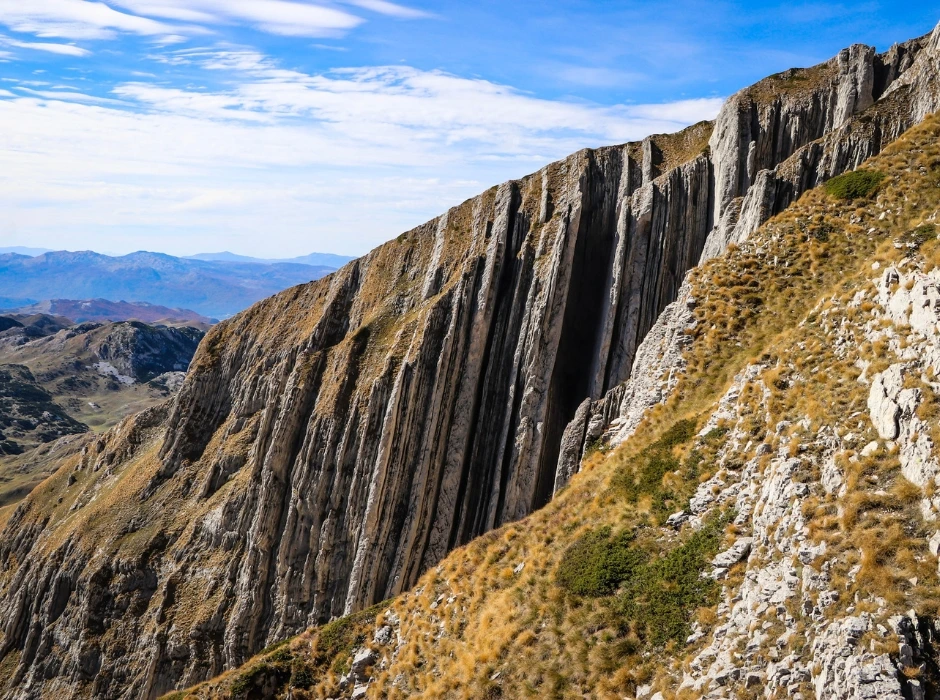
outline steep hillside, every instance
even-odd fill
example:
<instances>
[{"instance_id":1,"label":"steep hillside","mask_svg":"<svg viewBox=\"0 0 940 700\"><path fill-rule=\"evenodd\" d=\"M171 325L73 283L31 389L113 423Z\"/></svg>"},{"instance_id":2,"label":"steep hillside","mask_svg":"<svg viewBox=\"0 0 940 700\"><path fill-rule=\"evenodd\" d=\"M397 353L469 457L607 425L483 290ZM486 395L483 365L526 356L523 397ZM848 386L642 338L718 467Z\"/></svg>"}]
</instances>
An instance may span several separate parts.
<instances>
[{"instance_id":1,"label":"steep hillside","mask_svg":"<svg viewBox=\"0 0 940 700\"><path fill-rule=\"evenodd\" d=\"M88 427L69 416L40 385L27 367L15 364L0 364L0 432L0 457L19 454L39 443L47 443L66 435L85 432Z\"/></svg>"},{"instance_id":2,"label":"steep hillside","mask_svg":"<svg viewBox=\"0 0 940 700\"><path fill-rule=\"evenodd\" d=\"M268 264L185 259L157 253L139 252L115 258L88 251L78 252L55 251L33 256L12 254L0 255L0 307L17 308L52 299L97 299L143 301L167 307L191 309L210 318L223 318L243 310L257 301L292 286L320 278L336 269L333 265L311 265L291 263Z\"/></svg>"},{"instance_id":3,"label":"steep hillside","mask_svg":"<svg viewBox=\"0 0 940 700\"><path fill-rule=\"evenodd\" d=\"M692 305L682 281L699 259L740 243L809 187L854 167L938 107L940 31L882 54L858 45L798 77L771 78L730 99L716 122L622 146L582 151L529 177L493 188L321 280L278 294L214 328L204 340L177 399L126 421L62 463L58 471L11 516L0 539L0 672L6 697L149 697L203 680L241 663L266 645L410 589L452 550L480 536L456 577L478 587L478 603L510 597L459 632L466 643L426 656L451 595L428 587L399 599L399 627L411 644L384 681L434 695L437 681L481 687L478 671L499 658L515 601L560 600L558 590L517 589L512 581L544 580L582 524L557 529L569 515L598 524L617 515L616 530L594 534L571 556L615 561L597 584L569 576L570 591L608 593L622 585L624 571L641 572L646 594L600 598L622 602L623 635L597 625L604 642L627 639L621 651L639 654L678 638L691 608L707 608L719 591L700 582L696 570L720 545L726 521L742 514L706 515L704 534L679 533L688 546L660 565L654 557L669 544L660 531L619 532L640 522L637 508L590 506L604 476L596 470L564 489L585 451L595 452L612 420L612 441L625 439L646 406L660 403L694 361L678 350L697 339L681 322L703 308L700 293ZM656 517L685 503L693 475L716 475L708 464L671 462L672 448L689 443L708 420L704 413L635 461L641 478L625 475L619 488ZM736 288L727 304L749 299L770 314L751 324L744 308L728 316L729 332L749 328L765 333L803 311L842 271L866 251L831 245L819 265L831 278L796 281L787 305L778 287L761 297ZM734 373L736 339L723 338L716 318L703 373L683 410L704 412ZM541 668L563 691L595 682L587 652L563 669L526 662L515 688L546 688L524 674ZM562 626L549 649L529 638L542 659L567 660L568 633L590 643L595 633L568 624L564 606L549 624ZM725 444L709 427L698 451L716 463ZM691 470L665 491L655 488L662 465ZM649 631L662 610L672 622L666 638ZM652 594L676 584L682 608ZM546 505L524 531L509 524ZM838 234L828 229L811 235L821 245ZM495 669L486 677L492 686L510 670ZM533 552L518 558L512 539ZM516 560L493 559L503 547ZM596 610L603 617L612 611L599 599ZM779 236L780 246L797 242L797 236Z\"/></svg>"},{"instance_id":4,"label":"steep hillside","mask_svg":"<svg viewBox=\"0 0 940 700\"><path fill-rule=\"evenodd\" d=\"M663 395L625 440L613 430L593 447L580 472L546 508L457 549L419 580L414 590L351 618L331 623L268 651L233 673L174 698L263 697L335 697L598 697L717 697L924 698L940 693L938 541L940 503L935 494L940 476L940 291L940 118L932 117L859 171L808 194L741 244L693 271L677 302L688 314L666 314L658 325L669 326L679 361ZM638 362L637 371L659 372Z\"/></svg>"}]
</instances>

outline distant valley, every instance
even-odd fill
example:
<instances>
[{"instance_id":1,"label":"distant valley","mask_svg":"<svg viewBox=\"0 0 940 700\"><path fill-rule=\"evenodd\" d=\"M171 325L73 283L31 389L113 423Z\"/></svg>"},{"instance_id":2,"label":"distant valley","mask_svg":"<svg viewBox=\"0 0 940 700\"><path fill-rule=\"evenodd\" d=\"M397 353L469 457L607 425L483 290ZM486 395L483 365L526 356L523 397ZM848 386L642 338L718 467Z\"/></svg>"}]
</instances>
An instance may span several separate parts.
<instances>
[{"instance_id":1,"label":"distant valley","mask_svg":"<svg viewBox=\"0 0 940 700\"><path fill-rule=\"evenodd\" d=\"M29 316L0 316L0 510L22 498L51 472L51 462L85 445L81 435L107 429L126 417L163 401L177 391L204 331L190 327L153 326L138 322L76 324L64 317L41 314Z\"/></svg>"}]
</instances>

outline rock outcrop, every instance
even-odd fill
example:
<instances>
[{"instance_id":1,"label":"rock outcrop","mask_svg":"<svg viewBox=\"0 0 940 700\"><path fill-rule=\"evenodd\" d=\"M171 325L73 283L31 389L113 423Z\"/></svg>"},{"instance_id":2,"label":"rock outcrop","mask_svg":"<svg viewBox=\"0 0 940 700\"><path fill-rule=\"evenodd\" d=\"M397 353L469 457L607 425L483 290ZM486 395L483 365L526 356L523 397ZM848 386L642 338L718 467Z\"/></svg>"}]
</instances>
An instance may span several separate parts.
<instances>
[{"instance_id":1,"label":"rock outcrop","mask_svg":"<svg viewBox=\"0 0 940 700\"><path fill-rule=\"evenodd\" d=\"M786 208L808 190L837 175L855 168L940 107L940 26L932 34L895 46L881 55L861 44L848 48L827 63L808 69L794 69L772 76L732 96L722 108L709 143L714 172L713 227L701 251L701 261L718 255L730 245L743 243L763 223ZM668 389L669 373L679 368L686 318L663 313L649 337L647 360L621 384L602 396L592 395L567 428L555 488L564 484L589 446L602 438L611 444L619 444L632 432L646 408L658 401L657 395ZM666 335L673 341L664 345Z\"/></svg>"},{"instance_id":2,"label":"rock outcrop","mask_svg":"<svg viewBox=\"0 0 940 700\"><path fill-rule=\"evenodd\" d=\"M177 391L204 332L190 327L170 328L134 322L72 324L68 319L39 314L28 317L0 317L10 321L0 333L0 444L0 508L21 500L56 467L60 457L70 450L56 448L51 442L68 435L111 427L127 416L166 400ZM68 440L69 449L78 443Z\"/></svg>"},{"instance_id":3,"label":"rock outcrop","mask_svg":"<svg viewBox=\"0 0 940 700\"><path fill-rule=\"evenodd\" d=\"M860 122L880 96L898 93L899 114L889 133L900 133L917 118L897 87L935 46L934 39L913 42L883 55L859 46L812 70L793 91L769 89L785 78L774 77L730 101L717 122L623 146L582 151L525 179L502 184L355 261L327 278L280 293L214 328L202 343L176 400L126 421L72 458L12 515L0 540L0 663L13 670L4 697L147 698L209 677L240 663L269 643L401 592L456 546L545 504L575 469L581 450L615 418L628 433L639 405L651 406L665 389L695 302L680 292L686 274L700 259L708 241L730 241L735 213L746 209L759 169L776 167L835 130ZM833 174L859 162L844 158L825 172ZM877 150L887 137L851 151Z\"/></svg>"}]
</instances>

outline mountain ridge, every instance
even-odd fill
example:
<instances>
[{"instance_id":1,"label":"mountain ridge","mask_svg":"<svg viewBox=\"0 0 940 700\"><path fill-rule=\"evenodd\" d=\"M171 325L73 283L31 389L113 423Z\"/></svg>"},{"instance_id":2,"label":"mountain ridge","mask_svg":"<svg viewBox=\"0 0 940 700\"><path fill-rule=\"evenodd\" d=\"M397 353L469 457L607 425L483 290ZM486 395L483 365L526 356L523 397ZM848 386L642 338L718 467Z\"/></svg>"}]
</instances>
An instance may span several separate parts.
<instances>
[{"instance_id":1,"label":"mountain ridge","mask_svg":"<svg viewBox=\"0 0 940 700\"><path fill-rule=\"evenodd\" d=\"M633 376L638 351L710 244L718 251L746 240L752 226L781 211L808 188L856 166L937 108L938 31L883 54L857 45L812 70L798 90L757 91L766 101L729 100L712 130L699 126L694 143L706 135L709 146L667 172L669 138L579 152L526 178L493 188L342 268L324 281L290 289L217 326L203 342L177 400L122 423L83 455L67 459L59 473L9 519L0 561L16 563L0 593L9 610L0 657L14 658L9 698L37 689L109 697L149 697L210 677L290 634L405 591L452 550L547 503L567 479L559 477L568 429L587 401L603 401ZM589 420L604 427L641 406L610 402ZM68 498L62 509L48 514L41 499ZM51 647L53 635L59 648L73 649L68 660ZM587 428L571 449L580 453ZM877 75L895 77L875 88ZM826 143L833 132L851 136ZM779 179L781 196L768 194Z\"/></svg>"},{"instance_id":2,"label":"mountain ridge","mask_svg":"<svg viewBox=\"0 0 940 700\"><path fill-rule=\"evenodd\" d=\"M111 301L101 298L80 300L60 299L51 299L37 304L3 311L11 315L24 315L45 314L69 318L75 323L94 322L117 322L135 320L150 323L162 322L198 326L206 328L219 321L186 309L170 308L144 302Z\"/></svg>"}]
</instances>

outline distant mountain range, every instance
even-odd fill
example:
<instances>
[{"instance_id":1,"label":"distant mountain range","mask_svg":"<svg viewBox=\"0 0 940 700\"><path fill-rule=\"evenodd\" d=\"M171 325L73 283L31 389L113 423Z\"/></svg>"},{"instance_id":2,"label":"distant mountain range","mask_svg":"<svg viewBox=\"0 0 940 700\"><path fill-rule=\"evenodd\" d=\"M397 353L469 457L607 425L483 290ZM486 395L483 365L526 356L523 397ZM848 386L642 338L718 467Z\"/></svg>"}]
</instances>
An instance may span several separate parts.
<instances>
[{"instance_id":1,"label":"distant mountain range","mask_svg":"<svg viewBox=\"0 0 940 700\"><path fill-rule=\"evenodd\" d=\"M166 325L187 325L206 329L218 320L187 309L178 309L142 302L115 302L103 299L78 300L54 299L10 310L10 312L24 315L45 314L67 318L75 323L96 322L119 322L133 320L149 323L158 323Z\"/></svg>"},{"instance_id":2,"label":"distant mountain range","mask_svg":"<svg viewBox=\"0 0 940 700\"><path fill-rule=\"evenodd\" d=\"M349 259L345 257L315 254L304 259L329 259L329 264L269 261L261 262L224 253L217 256L231 256L236 259L218 259L180 258L158 253L140 252L114 257L88 251L80 252L55 251L32 255L1 252L8 249L0 248L0 308L15 309L54 299L101 300L140 302L176 309L190 309L206 317L225 318L246 308L256 302L289 287L323 277L337 269Z\"/></svg>"},{"instance_id":3,"label":"distant mountain range","mask_svg":"<svg viewBox=\"0 0 940 700\"><path fill-rule=\"evenodd\" d=\"M11 247L0 247L0 254L14 253L19 255L36 256L49 252L53 252L49 249L18 246L13 246Z\"/></svg>"},{"instance_id":4,"label":"distant mountain range","mask_svg":"<svg viewBox=\"0 0 940 700\"><path fill-rule=\"evenodd\" d=\"M267 259L236 254L228 251L223 251L216 253L204 253L188 256L181 256L185 259L215 262L232 262L265 264L284 263L290 263L328 267L338 269L355 258L352 257L326 253L313 253L306 255L289 258ZM47 253L56 252L51 249L14 246L10 247L0 247L0 255L12 253L34 257Z\"/></svg>"},{"instance_id":5,"label":"distant mountain range","mask_svg":"<svg viewBox=\"0 0 940 700\"><path fill-rule=\"evenodd\" d=\"M290 263L332 267L338 269L355 258L347 256L322 253L313 253L308 255L290 258L276 259L268 259L239 255L226 251L216 253L204 253L186 257L190 259L208 261L233 262L268 264L279 263Z\"/></svg>"}]
</instances>

